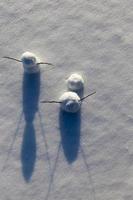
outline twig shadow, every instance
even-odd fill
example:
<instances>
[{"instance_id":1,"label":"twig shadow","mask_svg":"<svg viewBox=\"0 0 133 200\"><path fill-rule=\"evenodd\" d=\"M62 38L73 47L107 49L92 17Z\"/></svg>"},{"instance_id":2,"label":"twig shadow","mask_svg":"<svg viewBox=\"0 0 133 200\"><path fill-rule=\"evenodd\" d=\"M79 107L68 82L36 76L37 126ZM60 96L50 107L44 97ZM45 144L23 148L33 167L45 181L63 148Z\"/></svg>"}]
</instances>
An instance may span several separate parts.
<instances>
[{"instance_id":1,"label":"twig shadow","mask_svg":"<svg viewBox=\"0 0 133 200\"><path fill-rule=\"evenodd\" d=\"M2 170L3 172L5 170L8 164L9 159L12 152L15 141L18 134L21 122L23 116L23 112L21 112L17 125L15 132L14 132L12 141L9 147L7 152L7 156L3 167Z\"/></svg>"},{"instance_id":2,"label":"twig shadow","mask_svg":"<svg viewBox=\"0 0 133 200\"><path fill-rule=\"evenodd\" d=\"M43 139L46 152L47 161L48 161L49 170L51 173L51 162L49 154L49 148L47 140L45 133L44 126L43 124L41 112L38 110L38 114L40 123L41 133Z\"/></svg>"},{"instance_id":3,"label":"twig shadow","mask_svg":"<svg viewBox=\"0 0 133 200\"><path fill-rule=\"evenodd\" d=\"M47 192L45 198L45 200L48 200L50 196L51 191L54 180L55 173L56 171L59 158L59 156L61 145L61 141L58 146L57 151L56 157L54 163L53 170L52 168L51 173L49 179L49 183Z\"/></svg>"},{"instance_id":4,"label":"twig shadow","mask_svg":"<svg viewBox=\"0 0 133 200\"><path fill-rule=\"evenodd\" d=\"M21 150L21 154L22 172L23 176L26 182L29 182L31 177L34 170L36 158L36 140L34 124L33 122L34 122L35 115L38 110L38 106L40 91L40 73L30 74L24 73L23 80L23 114L24 112L25 125L23 138Z\"/></svg>"},{"instance_id":5,"label":"twig shadow","mask_svg":"<svg viewBox=\"0 0 133 200\"><path fill-rule=\"evenodd\" d=\"M93 199L94 200L96 200L96 192L94 187L94 183L92 177L89 165L87 161L87 158L82 146L80 146L81 153L83 160L85 166L87 171L90 182L91 187L91 191Z\"/></svg>"},{"instance_id":6,"label":"twig shadow","mask_svg":"<svg viewBox=\"0 0 133 200\"><path fill-rule=\"evenodd\" d=\"M79 150L80 142L80 129L81 119L80 115L81 115L80 111L76 113L68 113L61 110L60 109L59 118L60 132L61 138L61 142L65 157L68 162L69 163L71 164L73 162L77 159Z\"/></svg>"}]
</instances>

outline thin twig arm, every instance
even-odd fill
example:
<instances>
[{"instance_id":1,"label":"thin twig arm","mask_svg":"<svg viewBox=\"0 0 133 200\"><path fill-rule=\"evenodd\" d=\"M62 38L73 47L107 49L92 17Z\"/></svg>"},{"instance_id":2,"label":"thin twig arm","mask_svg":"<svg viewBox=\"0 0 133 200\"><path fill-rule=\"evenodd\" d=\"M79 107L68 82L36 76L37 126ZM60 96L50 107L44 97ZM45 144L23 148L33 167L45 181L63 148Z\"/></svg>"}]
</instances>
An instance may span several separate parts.
<instances>
[{"instance_id":1,"label":"thin twig arm","mask_svg":"<svg viewBox=\"0 0 133 200\"><path fill-rule=\"evenodd\" d=\"M44 62L40 62L36 64L39 64L37 65L43 64L55 66L51 63Z\"/></svg>"},{"instance_id":2,"label":"thin twig arm","mask_svg":"<svg viewBox=\"0 0 133 200\"><path fill-rule=\"evenodd\" d=\"M89 97L90 96L91 96L96 93L96 91L92 93L91 93L84 97L79 100L82 101Z\"/></svg>"},{"instance_id":3,"label":"thin twig arm","mask_svg":"<svg viewBox=\"0 0 133 200\"><path fill-rule=\"evenodd\" d=\"M3 56L3 58L9 59L19 62L23 62L21 60L14 58L6 56Z\"/></svg>"},{"instance_id":4,"label":"thin twig arm","mask_svg":"<svg viewBox=\"0 0 133 200\"><path fill-rule=\"evenodd\" d=\"M23 62L21 60L11 57L7 56L3 56L3 58L9 59L19 62ZM40 62L36 64L39 64L37 65L43 64L55 66L51 63L44 62Z\"/></svg>"},{"instance_id":5,"label":"thin twig arm","mask_svg":"<svg viewBox=\"0 0 133 200\"><path fill-rule=\"evenodd\" d=\"M40 101L40 103L62 103L60 101L56 101L52 100L54 101Z\"/></svg>"},{"instance_id":6,"label":"thin twig arm","mask_svg":"<svg viewBox=\"0 0 133 200\"><path fill-rule=\"evenodd\" d=\"M52 100L53 101L47 101L43 100L45 101L40 101L40 103L63 103L60 101L56 101ZM92 92L94 93L89 94L86 96L80 99L80 101L82 101L90 96L91 96L97 92Z\"/></svg>"}]
</instances>

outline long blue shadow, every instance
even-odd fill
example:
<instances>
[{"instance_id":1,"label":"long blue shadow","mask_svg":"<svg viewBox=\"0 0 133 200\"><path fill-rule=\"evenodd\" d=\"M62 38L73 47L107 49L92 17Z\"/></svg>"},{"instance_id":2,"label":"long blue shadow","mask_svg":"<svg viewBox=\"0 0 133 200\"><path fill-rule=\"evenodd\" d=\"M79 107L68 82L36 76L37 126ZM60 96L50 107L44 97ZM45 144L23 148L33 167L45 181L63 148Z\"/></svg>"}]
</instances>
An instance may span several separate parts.
<instances>
[{"instance_id":1,"label":"long blue shadow","mask_svg":"<svg viewBox=\"0 0 133 200\"><path fill-rule=\"evenodd\" d=\"M31 74L27 74L25 73L23 77L23 110L25 122L25 126L22 145L21 152L22 171L24 178L26 182L29 182L34 170L36 158L36 137L34 125L34 121L35 115L38 110L38 106L40 91L40 73Z\"/></svg>"},{"instance_id":2,"label":"long blue shadow","mask_svg":"<svg viewBox=\"0 0 133 200\"><path fill-rule=\"evenodd\" d=\"M80 142L80 129L81 119L80 115L81 115L80 111L76 113L72 114L73 113L68 113L60 110L59 119L60 128L61 142L63 149L66 160L71 164L73 162L77 159L79 150Z\"/></svg>"}]
</instances>

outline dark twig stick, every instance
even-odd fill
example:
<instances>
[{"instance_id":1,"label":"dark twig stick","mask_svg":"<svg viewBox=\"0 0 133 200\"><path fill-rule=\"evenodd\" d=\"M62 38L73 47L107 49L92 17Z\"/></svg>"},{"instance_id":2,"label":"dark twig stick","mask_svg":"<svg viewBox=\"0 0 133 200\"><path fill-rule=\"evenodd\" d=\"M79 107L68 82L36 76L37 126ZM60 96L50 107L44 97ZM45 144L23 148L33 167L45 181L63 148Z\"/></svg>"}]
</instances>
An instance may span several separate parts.
<instances>
[{"instance_id":1,"label":"dark twig stick","mask_svg":"<svg viewBox=\"0 0 133 200\"><path fill-rule=\"evenodd\" d=\"M53 101L40 101L40 103L63 103L61 101L57 101L51 100ZM96 91L92 93L87 95L87 96L84 97L79 100L80 101L82 101L90 96L91 96L96 93Z\"/></svg>"},{"instance_id":2,"label":"dark twig stick","mask_svg":"<svg viewBox=\"0 0 133 200\"><path fill-rule=\"evenodd\" d=\"M38 65L43 64L50 65L50 68L47 68L47 70L46 69L45 67L45 71L48 71L52 70L55 66L51 63L46 63L40 62L36 64Z\"/></svg>"},{"instance_id":3,"label":"dark twig stick","mask_svg":"<svg viewBox=\"0 0 133 200\"><path fill-rule=\"evenodd\" d=\"M87 95L87 96L84 97L79 100L82 101L89 97L90 96L91 96L96 93L96 91L92 93Z\"/></svg>"},{"instance_id":4,"label":"dark twig stick","mask_svg":"<svg viewBox=\"0 0 133 200\"><path fill-rule=\"evenodd\" d=\"M2 57L4 58L14 60L18 62L23 62L21 60L7 56ZM46 62L40 62L36 64L39 64L37 65L43 64L55 66L51 63L46 63L48 62L44 63Z\"/></svg>"},{"instance_id":5,"label":"dark twig stick","mask_svg":"<svg viewBox=\"0 0 133 200\"><path fill-rule=\"evenodd\" d=\"M46 63L48 62L44 63L46 62L40 62L36 64L39 64L37 65L42 64L50 65L55 66L51 63Z\"/></svg>"},{"instance_id":6,"label":"dark twig stick","mask_svg":"<svg viewBox=\"0 0 133 200\"><path fill-rule=\"evenodd\" d=\"M40 103L61 103L63 102L57 101L40 101Z\"/></svg>"},{"instance_id":7,"label":"dark twig stick","mask_svg":"<svg viewBox=\"0 0 133 200\"><path fill-rule=\"evenodd\" d=\"M10 57L6 56L2 57L4 58L14 60L18 62L22 62L22 61L15 58Z\"/></svg>"}]
</instances>

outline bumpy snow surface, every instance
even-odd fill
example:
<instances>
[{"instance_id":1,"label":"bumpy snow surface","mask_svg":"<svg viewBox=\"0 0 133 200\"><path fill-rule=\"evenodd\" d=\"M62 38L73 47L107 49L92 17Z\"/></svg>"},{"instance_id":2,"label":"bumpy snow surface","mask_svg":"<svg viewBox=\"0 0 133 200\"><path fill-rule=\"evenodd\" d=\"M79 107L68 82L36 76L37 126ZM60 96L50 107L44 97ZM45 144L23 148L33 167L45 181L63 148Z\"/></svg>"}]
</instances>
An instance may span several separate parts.
<instances>
[{"instance_id":1,"label":"bumpy snow surface","mask_svg":"<svg viewBox=\"0 0 133 200\"><path fill-rule=\"evenodd\" d=\"M19 1L11 0L0 0L0 53L1 57L0 62L0 200L7 200L123 200L133 200L133 195L133 85L133 0L57 0L53 1L49 0L23 0ZM82 104L80 112L73 114L62 112L59 104L40 104L40 100L47 100L58 99L66 90L66 77L73 73L80 73L85 79L84 96L95 90L97 93L84 101ZM19 59L23 53L27 51L32 52L40 58L40 60L53 63L56 67L52 68L47 65L42 65L41 72L36 74L23 74L23 67L21 63L1 58L4 56L11 56Z\"/></svg>"}]
</instances>

